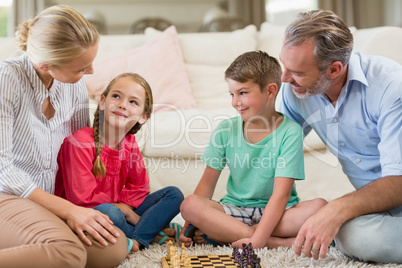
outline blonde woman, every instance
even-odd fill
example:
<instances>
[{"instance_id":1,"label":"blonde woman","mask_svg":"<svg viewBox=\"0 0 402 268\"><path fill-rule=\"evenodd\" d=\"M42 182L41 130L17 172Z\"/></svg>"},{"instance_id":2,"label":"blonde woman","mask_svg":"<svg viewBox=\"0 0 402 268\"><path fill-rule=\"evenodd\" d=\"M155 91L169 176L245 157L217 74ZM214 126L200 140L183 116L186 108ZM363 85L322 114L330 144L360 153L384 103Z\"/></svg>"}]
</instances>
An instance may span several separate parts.
<instances>
[{"instance_id":1,"label":"blonde woman","mask_svg":"<svg viewBox=\"0 0 402 268\"><path fill-rule=\"evenodd\" d=\"M19 47L25 52L19 57L0 63L0 248L0 267L112 267L118 265L125 259L128 245L125 236L119 229L114 227L108 217L96 210L80 207L53 195L57 168L57 157L60 146L64 138L87 124L88 118L88 98L83 76L93 73L92 63L97 53L99 36L94 27L78 12L66 6L53 6L39 13L35 18L20 25L16 33L16 37Z\"/></svg>"}]
</instances>

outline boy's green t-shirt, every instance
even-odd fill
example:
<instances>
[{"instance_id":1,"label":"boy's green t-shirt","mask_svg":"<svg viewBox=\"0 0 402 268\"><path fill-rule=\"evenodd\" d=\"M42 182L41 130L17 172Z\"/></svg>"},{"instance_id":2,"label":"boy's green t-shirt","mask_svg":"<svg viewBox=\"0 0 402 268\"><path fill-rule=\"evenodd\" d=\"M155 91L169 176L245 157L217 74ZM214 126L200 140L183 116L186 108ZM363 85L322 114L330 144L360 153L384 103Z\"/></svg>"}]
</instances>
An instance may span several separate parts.
<instances>
[{"instance_id":1,"label":"boy's green t-shirt","mask_svg":"<svg viewBox=\"0 0 402 268\"><path fill-rule=\"evenodd\" d=\"M214 169L221 170L228 164L230 172L226 188L228 193L221 199L221 202L239 206L252 207L265 207L273 192L274 181L276 177L285 177L300 180L304 179L303 136L301 127L289 119L285 117L281 124L274 132L258 143L252 144L245 141L243 134L243 121L240 116L233 118L222 121L214 131L211 137L210 141L201 158L204 163ZM288 205L293 205L299 202L295 186L294 184L289 200Z\"/></svg>"}]
</instances>

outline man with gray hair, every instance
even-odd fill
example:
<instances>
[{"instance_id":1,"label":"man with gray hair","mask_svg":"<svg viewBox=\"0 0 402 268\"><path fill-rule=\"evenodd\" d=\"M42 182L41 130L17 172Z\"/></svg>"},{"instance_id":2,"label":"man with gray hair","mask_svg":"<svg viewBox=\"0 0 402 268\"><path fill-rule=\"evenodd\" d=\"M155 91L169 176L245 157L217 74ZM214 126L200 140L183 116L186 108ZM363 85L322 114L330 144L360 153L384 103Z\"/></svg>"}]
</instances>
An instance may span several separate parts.
<instances>
[{"instance_id":1,"label":"man with gray hair","mask_svg":"<svg viewBox=\"0 0 402 268\"><path fill-rule=\"evenodd\" d=\"M300 14L298 18L287 27L280 57L284 67L282 78L284 84L280 111L303 127L306 136L313 128L332 153L337 156L345 173L356 190L330 202L307 220L300 230L294 242L294 248L296 255L304 254L315 259L324 258L332 241L346 255L362 261L402 263L402 105L401 101L402 85L402 66L393 61L379 56L370 56L352 52L353 48L353 37L349 29L341 19L331 11L315 10Z\"/></svg>"}]
</instances>

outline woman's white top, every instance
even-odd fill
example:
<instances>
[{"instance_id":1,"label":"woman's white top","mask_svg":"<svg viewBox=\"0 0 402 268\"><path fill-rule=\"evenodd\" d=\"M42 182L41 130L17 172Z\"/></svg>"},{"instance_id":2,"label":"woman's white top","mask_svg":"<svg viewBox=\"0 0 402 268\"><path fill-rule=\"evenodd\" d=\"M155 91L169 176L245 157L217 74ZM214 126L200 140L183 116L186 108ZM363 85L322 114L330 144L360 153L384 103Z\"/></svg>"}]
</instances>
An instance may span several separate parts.
<instances>
[{"instance_id":1,"label":"woman's white top","mask_svg":"<svg viewBox=\"0 0 402 268\"><path fill-rule=\"evenodd\" d=\"M0 192L7 193L27 198L38 187L49 193L54 193L55 177L58 168L57 163L57 155L63 139L75 131L87 125L88 121L88 96L84 79L74 84L64 83L54 80L52 87L48 90L41 81L26 54L0 63ZM55 115L49 121L42 112L42 105L47 97L50 97L51 103L55 110Z\"/></svg>"}]
</instances>

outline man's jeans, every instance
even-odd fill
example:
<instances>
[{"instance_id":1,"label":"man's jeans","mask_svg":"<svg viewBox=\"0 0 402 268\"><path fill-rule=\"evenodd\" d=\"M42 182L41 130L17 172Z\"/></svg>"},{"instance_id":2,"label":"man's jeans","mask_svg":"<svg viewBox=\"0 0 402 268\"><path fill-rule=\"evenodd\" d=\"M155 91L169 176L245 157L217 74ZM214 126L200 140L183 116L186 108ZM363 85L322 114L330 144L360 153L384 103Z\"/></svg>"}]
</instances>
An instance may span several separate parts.
<instances>
[{"instance_id":1,"label":"man's jeans","mask_svg":"<svg viewBox=\"0 0 402 268\"><path fill-rule=\"evenodd\" d=\"M358 217L347 222L342 226L335 239L336 247L340 249L344 254L355 259L366 262L395 263L402 263L402 206L388 212L365 215Z\"/></svg>"},{"instance_id":2,"label":"man's jeans","mask_svg":"<svg viewBox=\"0 0 402 268\"><path fill-rule=\"evenodd\" d=\"M154 192L147 196L143 202L134 212L141 217L137 224L134 226L128 223L123 212L112 204L107 203L96 206L94 209L98 210L104 214L108 215L114 224L116 226L122 230L128 238L134 239L147 248L149 247L149 243L154 240L157 234L168 225L171 220L180 212L180 205L184 198L183 194L177 187L169 186Z\"/></svg>"}]
</instances>

